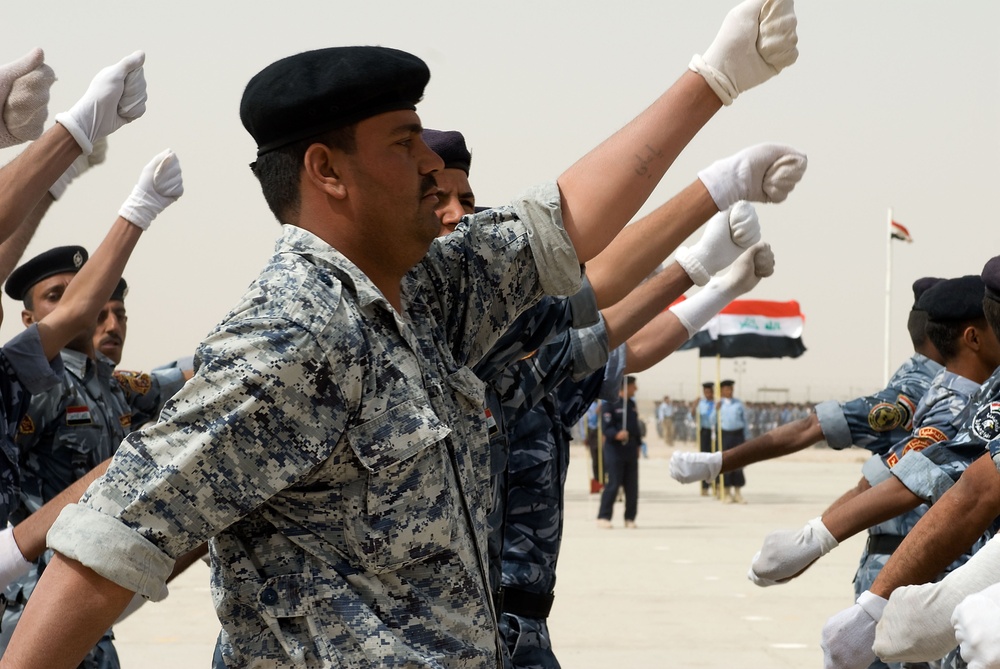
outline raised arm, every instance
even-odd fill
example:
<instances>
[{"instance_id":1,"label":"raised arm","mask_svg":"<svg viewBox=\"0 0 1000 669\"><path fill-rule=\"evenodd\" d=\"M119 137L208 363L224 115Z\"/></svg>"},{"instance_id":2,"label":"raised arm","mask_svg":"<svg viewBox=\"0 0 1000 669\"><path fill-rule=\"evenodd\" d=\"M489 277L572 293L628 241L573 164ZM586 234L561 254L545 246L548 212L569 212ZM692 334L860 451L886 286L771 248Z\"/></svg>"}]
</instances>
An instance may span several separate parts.
<instances>
[{"instance_id":1,"label":"raised arm","mask_svg":"<svg viewBox=\"0 0 1000 669\"><path fill-rule=\"evenodd\" d=\"M563 222L581 261L585 262L596 256L637 212L680 152L722 105L731 102L738 94L763 82L797 59L796 21L791 0L746 0L727 15L715 40L703 56L692 61L692 71L685 72L663 95L637 117L564 172L558 180L562 198ZM734 202L728 202L718 210L724 210Z\"/></svg>"},{"instance_id":2,"label":"raised arm","mask_svg":"<svg viewBox=\"0 0 1000 669\"><path fill-rule=\"evenodd\" d=\"M119 215L104 240L90 259L71 281L57 307L37 324L45 356L50 360L71 340L82 331L96 323L98 314L110 297L140 236L156 216L183 193L183 188L180 164L175 154L166 149L143 168L138 182L120 210Z\"/></svg>"}]
</instances>

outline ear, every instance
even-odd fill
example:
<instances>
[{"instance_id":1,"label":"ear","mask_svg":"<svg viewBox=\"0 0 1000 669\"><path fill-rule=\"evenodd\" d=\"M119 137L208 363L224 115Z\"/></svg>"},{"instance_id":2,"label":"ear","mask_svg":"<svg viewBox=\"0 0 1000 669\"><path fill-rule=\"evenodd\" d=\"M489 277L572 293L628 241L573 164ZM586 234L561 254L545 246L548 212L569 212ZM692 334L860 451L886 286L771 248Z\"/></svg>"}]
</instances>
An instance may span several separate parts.
<instances>
[{"instance_id":1,"label":"ear","mask_svg":"<svg viewBox=\"0 0 1000 669\"><path fill-rule=\"evenodd\" d=\"M342 176L344 164L344 156L343 151L318 143L309 146L304 155L304 180L330 196L339 199L346 199L347 191Z\"/></svg>"},{"instance_id":2,"label":"ear","mask_svg":"<svg viewBox=\"0 0 1000 669\"><path fill-rule=\"evenodd\" d=\"M21 313L22 322L25 327L28 327L36 322L32 312L28 310L24 309Z\"/></svg>"},{"instance_id":3,"label":"ear","mask_svg":"<svg viewBox=\"0 0 1000 669\"><path fill-rule=\"evenodd\" d=\"M967 326L962 334L962 338L967 347L974 351L978 351L983 343L978 329L974 326Z\"/></svg>"}]
</instances>

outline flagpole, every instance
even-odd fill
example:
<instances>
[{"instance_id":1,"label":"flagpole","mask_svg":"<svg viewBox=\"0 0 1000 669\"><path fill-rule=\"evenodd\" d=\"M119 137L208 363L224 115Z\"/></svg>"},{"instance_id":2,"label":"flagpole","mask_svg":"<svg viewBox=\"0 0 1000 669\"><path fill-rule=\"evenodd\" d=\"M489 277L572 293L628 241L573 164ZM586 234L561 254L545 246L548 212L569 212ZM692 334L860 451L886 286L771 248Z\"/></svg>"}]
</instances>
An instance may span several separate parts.
<instances>
[{"instance_id":1,"label":"flagpole","mask_svg":"<svg viewBox=\"0 0 1000 669\"><path fill-rule=\"evenodd\" d=\"M890 349L890 335L891 327L890 323L891 307L892 241L892 237L893 231L892 226L893 216L891 207L888 208L887 228L885 237L886 245L885 319L884 352L883 377L883 384L888 384L890 368L889 363Z\"/></svg>"}]
</instances>

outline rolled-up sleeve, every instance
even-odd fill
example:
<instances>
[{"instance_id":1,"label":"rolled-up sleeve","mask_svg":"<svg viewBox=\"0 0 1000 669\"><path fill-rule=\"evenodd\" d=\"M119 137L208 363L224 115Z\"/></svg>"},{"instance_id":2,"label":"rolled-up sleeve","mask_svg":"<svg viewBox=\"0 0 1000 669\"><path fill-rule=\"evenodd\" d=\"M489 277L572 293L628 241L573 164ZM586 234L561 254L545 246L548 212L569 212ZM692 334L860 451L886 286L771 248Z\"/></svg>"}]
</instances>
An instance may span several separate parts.
<instances>
[{"instance_id":1,"label":"rolled-up sleeve","mask_svg":"<svg viewBox=\"0 0 1000 669\"><path fill-rule=\"evenodd\" d=\"M843 449L852 445L852 438L849 425L842 408L838 402L830 400L816 405L815 412L820 424L825 440L830 447L836 449Z\"/></svg>"},{"instance_id":2,"label":"rolled-up sleeve","mask_svg":"<svg viewBox=\"0 0 1000 669\"><path fill-rule=\"evenodd\" d=\"M513 202L517 217L527 228L529 243L537 266L540 285L545 293L551 295L574 295L581 287L582 273L576 252L563 224L560 193L555 181L530 188Z\"/></svg>"},{"instance_id":3,"label":"rolled-up sleeve","mask_svg":"<svg viewBox=\"0 0 1000 669\"><path fill-rule=\"evenodd\" d=\"M954 480L940 467L932 461L922 451L914 451L906 454L890 471L902 484L914 494L930 504L935 503L954 484Z\"/></svg>"}]
</instances>

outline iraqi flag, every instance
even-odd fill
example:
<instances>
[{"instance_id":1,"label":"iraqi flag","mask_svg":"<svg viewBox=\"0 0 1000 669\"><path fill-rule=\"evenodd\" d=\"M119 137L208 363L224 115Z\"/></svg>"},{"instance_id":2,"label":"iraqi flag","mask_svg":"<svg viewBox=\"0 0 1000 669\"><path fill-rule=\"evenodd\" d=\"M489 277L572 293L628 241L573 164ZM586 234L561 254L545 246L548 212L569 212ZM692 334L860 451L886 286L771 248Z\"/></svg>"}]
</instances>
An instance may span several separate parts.
<instances>
[{"instance_id":1,"label":"iraqi flag","mask_svg":"<svg viewBox=\"0 0 1000 669\"><path fill-rule=\"evenodd\" d=\"M714 317L678 350L699 349L699 357L712 357L718 355L724 358L748 357L763 358L798 357L806 350L801 338L804 322L798 301L781 302L758 300L735 300Z\"/></svg>"}]
</instances>

